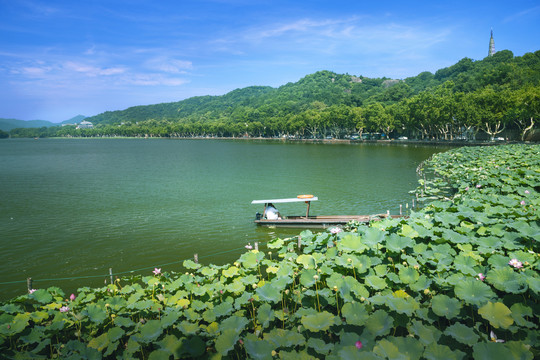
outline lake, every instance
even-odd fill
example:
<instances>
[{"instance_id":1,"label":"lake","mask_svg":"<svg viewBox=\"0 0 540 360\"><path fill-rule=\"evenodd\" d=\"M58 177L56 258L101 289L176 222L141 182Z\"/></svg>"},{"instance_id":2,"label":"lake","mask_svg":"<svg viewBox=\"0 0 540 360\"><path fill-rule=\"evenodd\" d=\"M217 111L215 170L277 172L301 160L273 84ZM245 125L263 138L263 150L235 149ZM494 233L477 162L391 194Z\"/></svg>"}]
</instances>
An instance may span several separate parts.
<instances>
[{"instance_id":1,"label":"lake","mask_svg":"<svg viewBox=\"0 0 540 360\"><path fill-rule=\"evenodd\" d=\"M184 271L180 263L198 253L201 263L223 264L237 259L247 243L266 242L277 237L284 238L297 234L302 230L258 228L253 224L255 213L263 208L250 204L252 200L293 197L299 194L315 194L320 201L312 203L310 214L354 214L399 213L399 204L411 204L412 195L408 192L417 186L416 168L420 162L449 147L409 145L286 142L255 140L85 139L9 139L0 141L0 289L2 300L25 293L27 276L34 279L34 288L58 286L68 293L82 286L102 286L111 267L115 273L135 273L149 275L154 267L162 267L164 271ZM305 204L283 204L278 208L282 213L301 214L305 212Z\"/></svg>"}]
</instances>

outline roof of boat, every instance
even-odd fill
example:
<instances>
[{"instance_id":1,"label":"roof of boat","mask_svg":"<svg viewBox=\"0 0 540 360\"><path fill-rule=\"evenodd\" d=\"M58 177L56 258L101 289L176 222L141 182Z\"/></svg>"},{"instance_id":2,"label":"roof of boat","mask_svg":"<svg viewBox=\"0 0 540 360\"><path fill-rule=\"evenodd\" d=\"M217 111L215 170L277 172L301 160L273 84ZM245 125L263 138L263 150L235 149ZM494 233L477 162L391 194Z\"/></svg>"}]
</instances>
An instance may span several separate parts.
<instances>
[{"instance_id":1,"label":"roof of boat","mask_svg":"<svg viewBox=\"0 0 540 360\"><path fill-rule=\"evenodd\" d=\"M317 201L319 197L313 196L315 197L303 198L296 197L294 198L272 199L266 200L254 200L250 203L252 204L257 204L278 203L283 203L300 202L304 202Z\"/></svg>"}]
</instances>

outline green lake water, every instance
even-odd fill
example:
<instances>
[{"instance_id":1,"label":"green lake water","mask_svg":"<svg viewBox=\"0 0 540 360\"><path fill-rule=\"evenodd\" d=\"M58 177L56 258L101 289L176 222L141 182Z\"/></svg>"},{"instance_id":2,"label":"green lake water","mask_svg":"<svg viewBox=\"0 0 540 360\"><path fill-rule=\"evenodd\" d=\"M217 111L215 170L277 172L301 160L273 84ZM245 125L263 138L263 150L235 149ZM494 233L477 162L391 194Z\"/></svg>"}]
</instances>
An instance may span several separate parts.
<instances>
[{"instance_id":1,"label":"green lake water","mask_svg":"<svg viewBox=\"0 0 540 360\"><path fill-rule=\"evenodd\" d=\"M25 293L27 277L34 278L34 288L58 286L70 293L83 286L102 286L111 267L115 274L134 270L138 274L150 275L154 265L166 271L182 271L181 262L197 253L201 263L223 264L237 259L247 243L266 242L277 237L283 238L297 234L302 230L258 228L253 224L255 213L263 208L250 204L252 200L291 197L301 194L315 194L320 200L312 204L310 214L321 215L399 213L399 204L411 203L411 190L417 186L416 166L434 153L444 151L449 148L412 145L288 143L279 141L127 139L10 139L0 141L0 295L4 299ZM303 214L305 204L284 204L278 208L284 214Z\"/></svg>"}]
</instances>

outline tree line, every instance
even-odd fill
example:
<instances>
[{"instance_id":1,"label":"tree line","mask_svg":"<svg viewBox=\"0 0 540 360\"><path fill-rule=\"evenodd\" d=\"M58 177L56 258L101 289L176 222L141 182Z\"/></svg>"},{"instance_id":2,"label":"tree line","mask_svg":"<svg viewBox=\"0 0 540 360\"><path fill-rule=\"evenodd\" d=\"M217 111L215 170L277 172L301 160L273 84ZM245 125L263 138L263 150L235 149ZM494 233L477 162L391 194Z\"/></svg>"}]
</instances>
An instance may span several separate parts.
<instances>
[{"instance_id":1,"label":"tree line","mask_svg":"<svg viewBox=\"0 0 540 360\"><path fill-rule=\"evenodd\" d=\"M120 111L107 112L85 119L96 125L91 129L77 129L73 126L32 129L13 129L10 133L11 137L88 136L173 137L288 137L312 139L330 137L338 139L352 137L365 138L367 134L393 138L401 136L418 139L458 140L491 139L501 135L517 140L526 140L531 138L538 126L537 122L540 111L540 51L515 57L508 49L479 61L464 58L454 65L439 70L434 74L427 72L402 80L357 76L320 71L278 88L255 86L236 90L221 96L200 96L177 102L135 107Z\"/></svg>"}]
</instances>

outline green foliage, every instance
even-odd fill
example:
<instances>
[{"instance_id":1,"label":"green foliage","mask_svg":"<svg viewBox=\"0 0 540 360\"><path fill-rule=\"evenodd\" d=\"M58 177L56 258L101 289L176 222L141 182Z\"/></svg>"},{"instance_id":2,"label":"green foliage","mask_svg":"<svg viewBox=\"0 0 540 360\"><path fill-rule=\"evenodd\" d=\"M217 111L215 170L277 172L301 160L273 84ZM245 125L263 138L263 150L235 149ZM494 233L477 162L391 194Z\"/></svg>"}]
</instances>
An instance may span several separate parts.
<instances>
[{"instance_id":1,"label":"green foliage","mask_svg":"<svg viewBox=\"0 0 540 360\"><path fill-rule=\"evenodd\" d=\"M101 137L127 136L132 137L251 137L335 138L368 135L370 139L405 136L418 139L475 140L480 130L489 141L506 129L514 139L525 140L537 129L540 110L540 51L515 58L511 52L504 50L477 62L466 57L448 68L440 69L434 74L427 72L402 80L380 78L372 79L360 76L321 71L306 76L295 83L290 83L277 88L254 86L236 90L221 96L199 96L176 102L133 107L120 111L110 111L85 119L96 125L91 129L77 129L73 126L10 129L10 137Z\"/></svg>"},{"instance_id":2,"label":"green foliage","mask_svg":"<svg viewBox=\"0 0 540 360\"><path fill-rule=\"evenodd\" d=\"M294 252L299 237L277 240L268 245L275 257L254 250L243 253L234 264L219 267L196 264L188 259L184 263L185 274L168 273L140 278L125 278L103 288L80 288L74 300L68 300L59 288L41 289L0 304L0 352L6 358L203 358L302 359L317 358L340 359L384 358L401 359L531 359L539 357L539 268L540 146L511 145L513 146L462 148L435 155L424 164L424 171L429 171L429 188L420 187L429 197L437 199L406 219L375 222L369 228L352 226L340 234L302 232L302 252Z\"/></svg>"}]
</instances>

